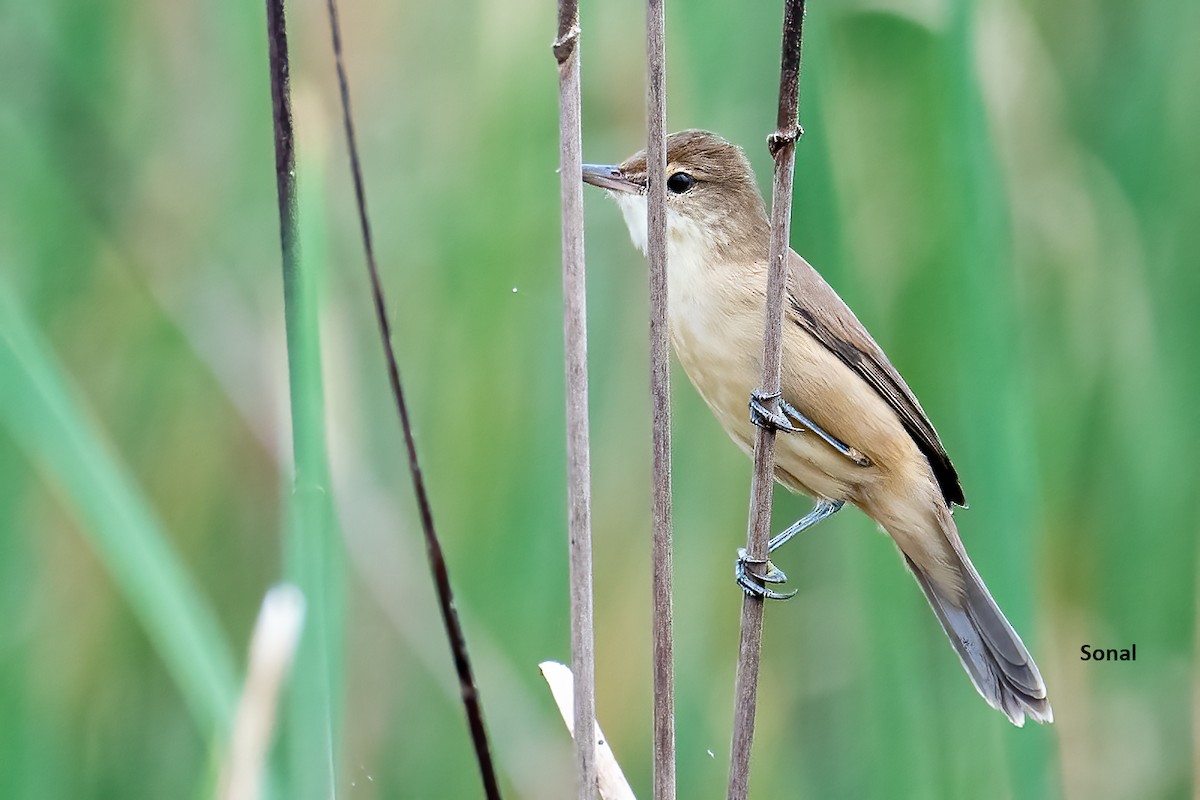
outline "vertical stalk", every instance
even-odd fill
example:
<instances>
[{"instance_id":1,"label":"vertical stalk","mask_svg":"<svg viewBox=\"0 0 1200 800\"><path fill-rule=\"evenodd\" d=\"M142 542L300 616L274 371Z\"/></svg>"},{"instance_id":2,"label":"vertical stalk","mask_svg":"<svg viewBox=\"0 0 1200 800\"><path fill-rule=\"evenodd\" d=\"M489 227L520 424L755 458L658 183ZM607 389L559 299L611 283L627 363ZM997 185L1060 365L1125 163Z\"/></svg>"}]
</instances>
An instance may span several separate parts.
<instances>
[{"instance_id":1,"label":"vertical stalk","mask_svg":"<svg viewBox=\"0 0 1200 800\"><path fill-rule=\"evenodd\" d=\"M597 792L594 680L594 652L587 368L585 278L583 224L581 114L578 0L559 0L558 35L552 47L559 69L560 155L566 392L568 523L570 577L572 670L574 674L574 721L579 800L594 800Z\"/></svg>"},{"instance_id":2,"label":"vertical stalk","mask_svg":"<svg viewBox=\"0 0 1200 800\"><path fill-rule=\"evenodd\" d=\"M287 702L288 764L288 795L295 798L336 796L336 716L340 665L334 663L333 654L340 652L342 596L341 547L334 529L324 425L324 404L319 345L317 277L300 257L296 171L290 96L286 24L283 0L266 0L283 273L284 305L292 418L294 467L284 569L309 601L309 624L303 635Z\"/></svg>"},{"instance_id":3,"label":"vertical stalk","mask_svg":"<svg viewBox=\"0 0 1200 800\"><path fill-rule=\"evenodd\" d=\"M766 396L779 393L782 350L783 297L786 284L795 147L801 131L798 121L798 87L804 0L786 0L783 36L779 101L776 131L768 137L768 146L775 161L761 384L761 390ZM729 800L745 800L748 790L750 753L753 739L758 675L761 651L763 599L748 595L744 598L735 693L735 712L728 794ZM775 431L759 428L755 441L747 550L751 560L765 560L768 554L774 474ZM778 402L770 401L772 411Z\"/></svg>"},{"instance_id":4,"label":"vertical stalk","mask_svg":"<svg viewBox=\"0 0 1200 800\"><path fill-rule=\"evenodd\" d=\"M668 292L667 277L665 172L666 168L665 18L663 0L647 0L647 222L651 316L650 337L652 420L652 541L654 788L654 800L673 800L675 796L675 746L672 581L671 434L670 373L667 308Z\"/></svg>"}]
</instances>

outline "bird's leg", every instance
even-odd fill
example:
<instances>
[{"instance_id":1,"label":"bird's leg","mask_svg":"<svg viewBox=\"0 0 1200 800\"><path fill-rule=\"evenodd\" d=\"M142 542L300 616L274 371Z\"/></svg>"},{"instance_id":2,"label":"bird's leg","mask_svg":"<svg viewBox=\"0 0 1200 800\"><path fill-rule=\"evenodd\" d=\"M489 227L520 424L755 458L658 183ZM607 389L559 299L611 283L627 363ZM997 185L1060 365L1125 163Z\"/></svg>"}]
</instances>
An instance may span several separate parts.
<instances>
[{"instance_id":1,"label":"bird's leg","mask_svg":"<svg viewBox=\"0 0 1200 800\"><path fill-rule=\"evenodd\" d=\"M738 557L735 563L735 578L738 585L749 595L778 600L790 599L797 592L783 593L775 592L766 588L765 584L771 583L776 584L786 582L786 575L769 560L764 561L749 559L745 548L738 548ZM839 511L845 505L843 500L828 500L823 498L818 500L810 512L792 525L771 539L768 546L768 553L773 552L795 536ZM765 571L761 574L751 567L762 567Z\"/></svg>"},{"instance_id":2,"label":"bird's leg","mask_svg":"<svg viewBox=\"0 0 1200 800\"><path fill-rule=\"evenodd\" d=\"M768 546L768 552L772 553L795 536L822 521L842 509L845 503L841 500L830 500L822 498L818 500L810 512L792 525L771 539Z\"/></svg>"},{"instance_id":3,"label":"bird's leg","mask_svg":"<svg viewBox=\"0 0 1200 800\"><path fill-rule=\"evenodd\" d=\"M845 457L861 467L871 466L871 460L857 449L849 446L824 430L783 399L779 393L767 394L756 391L751 394L749 406L751 423L759 427L771 430L781 430L794 433L807 430L815 434ZM778 411L770 412L765 403L771 400L778 400ZM798 425L791 424L793 419Z\"/></svg>"},{"instance_id":4,"label":"bird's leg","mask_svg":"<svg viewBox=\"0 0 1200 800\"><path fill-rule=\"evenodd\" d=\"M797 421L802 429L808 429L848 459L862 467L870 466L872 462L861 451L847 445L818 426L802 414L794 407L781 398L779 402L779 407L782 413Z\"/></svg>"}]
</instances>

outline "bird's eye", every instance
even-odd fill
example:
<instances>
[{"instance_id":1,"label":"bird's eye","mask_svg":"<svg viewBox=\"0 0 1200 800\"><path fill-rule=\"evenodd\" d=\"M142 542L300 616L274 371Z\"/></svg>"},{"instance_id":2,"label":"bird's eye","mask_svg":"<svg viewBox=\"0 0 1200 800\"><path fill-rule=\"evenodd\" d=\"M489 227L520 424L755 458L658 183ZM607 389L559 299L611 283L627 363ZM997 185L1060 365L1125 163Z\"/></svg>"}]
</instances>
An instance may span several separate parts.
<instances>
[{"instance_id":1,"label":"bird's eye","mask_svg":"<svg viewBox=\"0 0 1200 800\"><path fill-rule=\"evenodd\" d=\"M683 194L692 188L695 183L695 179L690 175L684 172L677 172L669 177L667 183L667 187L673 194Z\"/></svg>"}]
</instances>

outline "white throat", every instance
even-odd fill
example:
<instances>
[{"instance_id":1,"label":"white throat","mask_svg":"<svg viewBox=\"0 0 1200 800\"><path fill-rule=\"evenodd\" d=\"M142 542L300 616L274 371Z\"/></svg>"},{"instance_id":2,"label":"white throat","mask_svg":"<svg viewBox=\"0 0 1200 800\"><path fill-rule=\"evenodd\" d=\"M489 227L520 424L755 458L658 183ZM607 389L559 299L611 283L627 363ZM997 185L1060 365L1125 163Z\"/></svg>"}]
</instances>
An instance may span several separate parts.
<instances>
[{"instance_id":1,"label":"white throat","mask_svg":"<svg viewBox=\"0 0 1200 800\"><path fill-rule=\"evenodd\" d=\"M634 245L645 255L648 247L647 222L647 199L645 195L622 192L609 192L610 196L616 201L622 213Z\"/></svg>"},{"instance_id":2,"label":"white throat","mask_svg":"<svg viewBox=\"0 0 1200 800\"><path fill-rule=\"evenodd\" d=\"M670 313L673 318L703 303L711 291L712 283L705 278L711 269L717 268L717 249L711 233L706 232L693 220L668 207L666 221L667 232L668 288ZM647 249L647 199L645 195L628 193L611 192L621 210L634 245L646 255Z\"/></svg>"}]
</instances>

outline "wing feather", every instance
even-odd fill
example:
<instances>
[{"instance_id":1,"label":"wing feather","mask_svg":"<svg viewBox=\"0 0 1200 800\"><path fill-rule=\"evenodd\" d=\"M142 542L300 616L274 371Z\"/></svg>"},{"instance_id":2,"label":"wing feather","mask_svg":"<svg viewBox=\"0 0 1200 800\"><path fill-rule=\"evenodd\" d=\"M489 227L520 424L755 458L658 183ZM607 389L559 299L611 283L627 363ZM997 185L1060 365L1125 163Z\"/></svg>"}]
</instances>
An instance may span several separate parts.
<instances>
[{"instance_id":1,"label":"wing feather","mask_svg":"<svg viewBox=\"0 0 1200 800\"><path fill-rule=\"evenodd\" d=\"M927 459L947 504L967 505L957 473L934 428L911 390L880 348L849 308L816 271L802 258L792 251L787 303L788 318L803 329L856 373L891 407L914 442Z\"/></svg>"}]
</instances>

